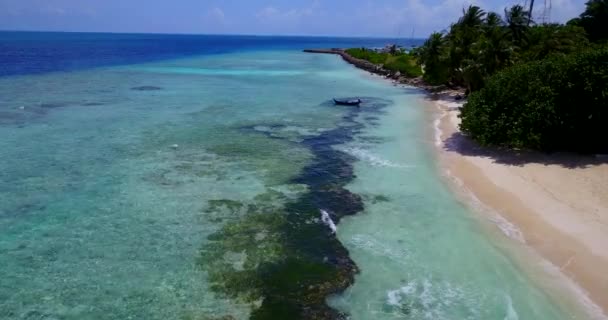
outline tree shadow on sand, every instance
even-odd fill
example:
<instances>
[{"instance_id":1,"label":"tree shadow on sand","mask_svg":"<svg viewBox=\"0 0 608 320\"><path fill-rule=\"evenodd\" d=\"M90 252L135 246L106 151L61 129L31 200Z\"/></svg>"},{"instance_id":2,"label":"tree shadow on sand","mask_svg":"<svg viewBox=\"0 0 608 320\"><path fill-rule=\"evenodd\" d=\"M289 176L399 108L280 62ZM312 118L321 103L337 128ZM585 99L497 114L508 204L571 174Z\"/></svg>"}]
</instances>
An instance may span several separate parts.
<instances>
[{"instance_id":1,"label":"tree shadow on sand","mask_svg":"<svg viewBox=\"0 0 608 320\"><path fill-rule=\"evenodd\" d=\"M443 147L446 151L455 152L461 155L488 158L492 160L496 163L517 166L523 166L527 164L555 165L567 168L584 168L596 166L604 164L608 164L608 155L588 155L562 152L550 153L543 153L535 151L510 149L505 148L481 146L460 132L455 132L444 141Z\"/></svg>"}]
</instances>

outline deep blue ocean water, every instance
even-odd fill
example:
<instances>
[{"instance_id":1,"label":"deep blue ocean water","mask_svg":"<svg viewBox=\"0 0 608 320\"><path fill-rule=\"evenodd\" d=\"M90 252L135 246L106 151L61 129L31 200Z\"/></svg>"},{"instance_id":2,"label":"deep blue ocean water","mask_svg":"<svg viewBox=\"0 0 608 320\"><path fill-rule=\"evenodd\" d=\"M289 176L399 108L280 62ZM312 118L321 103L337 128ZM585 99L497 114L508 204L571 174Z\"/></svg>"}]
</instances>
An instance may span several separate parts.
<instances>
[{"instance_id":1,"label":"deep blue ocean water","mask_svg":"<svg viewBox=\"0 0 608 320\"><path fill-rule=\"evenodd\" d=\"M330 37L302 37L193 35L132 34L78 33L0 32L0 76L27 74L36 74L55 71L77 70L94 67L139 63L199 55L207 55L236 52L263 50L300 50L308 48L317 48L382 47L387 44L395 43L408 47L421 44L423 40L417 39L342 38Z\"/></svg>"},{"instance_id":2,"label":"deep blue ocean water","mask_svg":"<svg viewBox=\"0 0 608 320\"><path fill-rule=\"evenodd\" d=\"M463 207L441 180L430 151L429 120L418 89L398 86L350 66L337 56L301 53L305 48L379 46L394 42L409 46L421 41L383 39L1 32L0 43L0 319L182 319L186 320L279 319L444 320L582 319L578 307L555 286L537 283L505 249L509 240L492 224ZM361 97L361 108L335 107L332 97Z\"/></svg>"}]
</instances>

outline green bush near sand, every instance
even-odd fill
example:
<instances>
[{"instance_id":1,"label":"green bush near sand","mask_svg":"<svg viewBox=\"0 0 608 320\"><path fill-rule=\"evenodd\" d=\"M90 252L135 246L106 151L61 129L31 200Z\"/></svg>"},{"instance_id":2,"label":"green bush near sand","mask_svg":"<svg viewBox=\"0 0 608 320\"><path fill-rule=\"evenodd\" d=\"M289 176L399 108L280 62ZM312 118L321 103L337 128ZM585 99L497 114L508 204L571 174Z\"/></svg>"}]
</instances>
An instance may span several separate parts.
<instances>
[{"instance_id":1,"label":"green bush near sand","mask_svg":"<svg viewBox=\"0 0 608 320\"><path fill-rule=\"evenodd\" d=\"M366 60L372 63L377 64L384 64L386 61L389 55L388 53L381 53L363 48L352 48L345 51L354 58Z\"/></svg>"},{"instance_id":2,"label":"green bush near sand","mask_svg":"<svg viewBox=\"0 0 608 320\"><path fill-rule=\"evenodd\" d=\"M354 58L365 60L378 65L382 65L384 69L394 72L398 72L407 77L417 77L422 75L421 67L417 64L414 58L410 54L403 52L396 52L395 54L375 52L377 51L362 48L352 48L345 51Z\"/></svg>"},{"instance_id":3,"label":"green bush near sand","mask_svg":"<svg viewBox=\"0 0 608 320\"><path fill-rule=\"evenodd\" d=\"M415 60L411 56L407 54L403 54L398 56L392 56L388 58L384 65L385 69L395 72L399 72L404 75L408 77L415 77L422 76L422 70L420 66L416 64Z\"/></svg>"},{"instance_id":4,"label":"green bush near sand","mask_svg":"<svg viewBox=\"0 0 608 320\"><path fill-rule=\"evenodd\" d=\"M571 151L587 153L608 153L608 141L606 137L606 125L608 121L608 46L600 48L563 56L554 56L544 60L517 65L507 69L489 78L484 88L471 94L460 115L462 122L460 127L462 131L483 145L492 145L548 151Z\"/></svg>"}]
</instances>

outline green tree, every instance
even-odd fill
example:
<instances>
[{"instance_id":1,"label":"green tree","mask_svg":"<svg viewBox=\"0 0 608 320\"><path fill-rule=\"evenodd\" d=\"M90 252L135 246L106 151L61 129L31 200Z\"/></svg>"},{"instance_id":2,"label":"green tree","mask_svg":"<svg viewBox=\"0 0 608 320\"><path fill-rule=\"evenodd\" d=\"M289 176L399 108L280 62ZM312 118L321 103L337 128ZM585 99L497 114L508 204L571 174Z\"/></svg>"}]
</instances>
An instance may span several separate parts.
<instances>
[{"instance_id":1,"label":"green tree","mask_svg":"<svg viewBox=\"0 0 608 320\"><path fill-rule=\"evenodd\" d=\"M498 14L494 12L485 13L480 7L471 5L463 9L461 17L444 34L434 33L417 52L419 62L425 66L425 80L433 84L443 83L464 86L471 92L483 88L487 78L504 69L520 63L539 60L554 55L563 55L573 53L589 46L582 28L574 26L581 23L583 17L599 17L605 8L606 0L591 0L586 14L569 25L546 24L536 25L531 20L528 12L522 5L515 5L504 10L504 19ZM608 30L607 26L601 30Z\"/></svg>"},{"instance_id":2,"label":"green tree","mask_svg":"<svg viewBox=\"0 0 608 320\"><path fill-rule=\"evenodd\" d=\"M445 40L443 34L435 32L425 41L424 45L419 48L416 53L418 59L421 64L424 65L424 80L432 84L440 84L447 81L447 66L446 66L444 53L445 49Z\"/></svg>"},{"instance_id":3,"label":"green tree","mask_svg":"<svg viewBox=\"0 0 608 320\"><path fill-rule=\"evenodd\" d=\"M523 6L519 5L514 5L509 10L505 9L505 17L508 33L515 46L521 47L526 40L526 36L529 26L532 22L529 18L529 13L525 10Z\"/></svg>"},{"instance_id":4,"label":"green tree","mask_svg":"<svg viewBox=\"0 0 608 320\"><path fill-rule=\"evenodd\" d=\"M484 31L478 45L481 58L484 64L486 74L490 75L510 64L512 49L511 43L506 40L504 24L499 14L493 12L489 12L486 17Z\"/></svg>"},{"instance_id":5,"label":"green tree","mask_svg":"<svg viewBox=\"0 0 608 320\"><path fill-rule=\"evenodd\" d=\"M476 68L472 63L475 56L472 46L478 40L483 28L485 12L479 6L470 5L465 11L463 8L463 15L457 22L451 26L450 31L446 37L448 45L448 55L447 64L451 82L458 84L466 84L466 79L471 72L472 68Z\"/></svg>"},{"instance_id":6,"label":"green tree","mask_svg":"<svg viewBox=\"0 0 608 320\"><path fill-rule=\"evenodd\" d=\"M569 54L590 46L583 28L571 25L549 24L531 27L528 33L528 45L522 55L522 60L526 61L541 60L551 55L562 54Z\"/></svg>"},{"instance_id":7,"label":"green tree","mask_svg":"<svg viewBox=\"0 0 608 320\"><path fill-rule=\"evenodd\" d=\"M586 10L577 18L570 21L569 24L583 27L587 33L590 40L594 42L601 42L608 41L608 0L589 0L586 4Z\"/></svg>"},{"instance_id":8,"label":"green tree","mask_svg":"<svg viewBox=\"0 0 608 320\"><path fill-rule=\"evenodd\" d=\"M488 29L499 28L503 26L504 26L504 22L499 14L495 12L488 12L484 21L484 29Z\"/></svg>"},{"instance_id":9,"label":"green tree","mask_svg":"<svg viewBox=\"0 0 608 320\"><path fill-rule=\"evenodd\" d=\"M465 60L465 65L463 69L464 78L469 90L474 91L480 89L485 82L485 78L493 74L511 63L512 46L510 42L506 40L504 24L499 14L490 11L486 16L482 32L478 39L473 45L473 50L476 54L474 59Z\"/></svg>"},{"instance_id":10,"label":"green tree","mask_svg":"<svg viewBox=\"0 0 608 320\"><path fill-rule=\"evenodd\" d=\"M554 55L547 59L520 64L497 73L488 80L484 88L471 94L461 113L461 130L482 144L550 151L572 151L588 153L608 153L608 140L602 138L605 134L605 127L608 120L608 68L600 66L608 66L608 46L597 49L583 51L568 55Z\"/></svg>"}]
</instances>

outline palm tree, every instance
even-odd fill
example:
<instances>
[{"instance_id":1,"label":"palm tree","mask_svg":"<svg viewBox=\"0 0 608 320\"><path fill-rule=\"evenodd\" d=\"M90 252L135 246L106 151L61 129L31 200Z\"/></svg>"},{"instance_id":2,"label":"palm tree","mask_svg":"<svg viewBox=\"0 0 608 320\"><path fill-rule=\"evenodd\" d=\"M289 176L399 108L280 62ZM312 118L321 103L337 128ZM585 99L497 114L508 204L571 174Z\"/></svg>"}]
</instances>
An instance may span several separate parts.
<instances>
[{"instance_id":1,"label":"palm tree","mask_svg":"<svg viewBox=\"0 0 608 320\"><path fill-rule=\"evenodd\" d=\"M484 17L485 13L479 6L470 5L467 9L463 9L463 16L459 20L457 24L458 25L463 28L467 28L473 30L478 28L482 26L484 22Z\"/></svg>"},{"instance_id":2,"label":"palm tree","mask_svg":"<svg viewBox=\"0 0 608 320\"><path fill-rule=\"evenodd\" d=\"M523 60L540 60L550 55L561 54L568 54L576 51L589 45L588 41L585 35L585 31L580 27L571 25L545 24L545 25L533 27L529 30L529 44Z\"/></svg>"},{"instance_id":3,"label":"palm tree","mask_svg":"<svg viewBox=\"0 0 608 320\"><path fill-rule=\"evenodd\" d=\"M430 36L425 42L422 48L421 57L423 61L438 61L441 54L442 49L444 42L443 34L438 32L433 32Z\"/></svg>"},{"instance_id":4,"label":"palm tree","mask_svg":"<svg viewBox=\"0 0 608 320\"><path fill-rule=\"evenodd\" d=\"M443 76L446 72L446 67L444 63L444 57L445 39L442 33L435 32L428 38L418 52L418 57L420 61L424 66L425 76L426 80L432 83L441 83L445 81L445 76Z\"/></svg>"},{"instance_id":5,"label":"palm tree","mask_svg":"<svg viewBox=\"0 0 608 320\"><path fill-rule=\"evenodd\" d=\"M451 82L458 84L462 84L466 81L463 76L465 61L472 61L476 55L471 51L474 43L478 40L483 29L485 12L479 6L470 5L467 9L463 9L463 15L458 21L450 27L450 31L446 37L448 45L448 66Z\"/></svg>"},{"instance_id":6,"label":"palm tree","mask_svg":"<svg viewBox=\"0 0 608 320\"><path fill-rule=\"evenodd\" d=\"M484 30L482 35L477 43L475 48L479 55L479 60L481 60L484 71L483 73L487 76L492 74L510 64L511 60L512 49L510 44L506 39L505 34L504 23L498 13L490 12L486 16Z\"/></svg>"},{"instance_id":7,"label":"palm tree","mask_svg":"<svg viewBox=\"0 0 608 320\"><path fill-rule=\"evenodd\" d=\"M505 18L510 37L514 44L520 47L525 40L526 32L529 28L529 24L534 22L529 18L528 12L520 5L514 5L509 9L505 9Z\"/></svg>"},{"instance_id":8,"label":"palm tree","mask_svg":"<svg viewBox=\"0 0 608 320\"><path fill-rule=\"evenodd\" d=\"M504 22L499 14L495 12L488 12L486 15L485 21L485 25L483 25L487 28L502 27L504 24Z\"/></svg>"}]
</instances>

